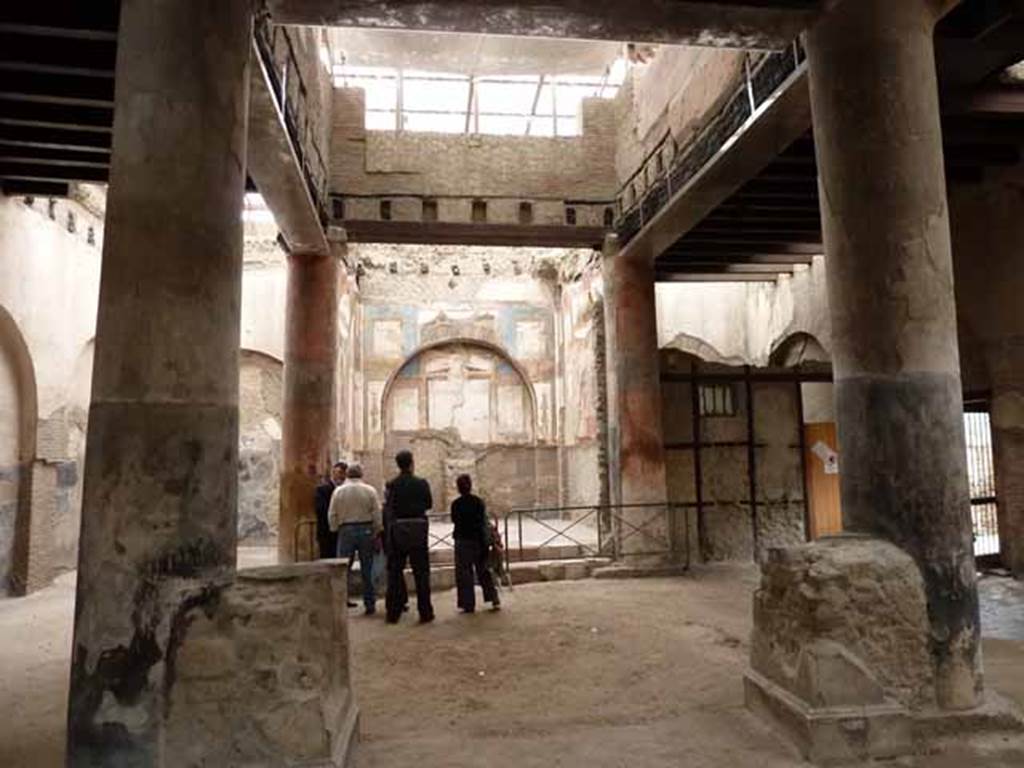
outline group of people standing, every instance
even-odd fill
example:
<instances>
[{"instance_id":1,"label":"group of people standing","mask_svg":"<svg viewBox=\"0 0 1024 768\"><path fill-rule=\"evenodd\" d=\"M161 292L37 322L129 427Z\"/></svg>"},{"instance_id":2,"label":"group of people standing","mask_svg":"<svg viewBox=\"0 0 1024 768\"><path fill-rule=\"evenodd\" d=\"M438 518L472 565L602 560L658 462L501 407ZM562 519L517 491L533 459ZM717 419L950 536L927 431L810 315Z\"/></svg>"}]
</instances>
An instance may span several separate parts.
<instances>
[{"instance_id":1,"label":"group of people standing","mask_svg":"<svg viewBox=\"0 0 1024 768\"><path fill-rule=\"evenodd\" d=\"M428 514L434 506L429 482L414 474L414 459L411 452L403 449L395 457L399 473L386 483L383 504L376 489L364 481L362 466L338 461L332 468L330 479L316 489L317 536L320 558L358 558L362 578L364 610L368 616L376 613L377 591L374 575L374 562L381 557L386 559L387 585L385 599L386 621L396 624L408 606L408 596L404 574L406 563L412 568L420 624L434 621L430 581ZM475 582L479 581L486 601L496 610L500 605L498 590L488 564L492 543L490 525L483 500L472 492L472 481L469 475L460 475L457 480L459 497L451 504L458 608L469 614L475 610ZM350 593L353 582L351 567L349 573ZM349 608L358 605L350 599Z\"/></svg>"}]
</instances>

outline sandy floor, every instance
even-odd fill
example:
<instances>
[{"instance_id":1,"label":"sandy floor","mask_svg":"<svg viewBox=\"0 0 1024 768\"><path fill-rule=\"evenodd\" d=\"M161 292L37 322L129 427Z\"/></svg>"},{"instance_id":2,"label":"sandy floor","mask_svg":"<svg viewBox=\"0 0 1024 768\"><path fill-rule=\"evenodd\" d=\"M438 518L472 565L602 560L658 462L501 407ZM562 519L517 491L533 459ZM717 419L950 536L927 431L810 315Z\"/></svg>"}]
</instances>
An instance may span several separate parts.
<instances>
[{"instance_id":1,"label":"sandy floor","mask_svg":"<svg viewBox=\"0 0 1024 768\"><path fill-rule=\"evenodd\" d=\"M676 580L594 581L524 585L504 594L505 608L501 613L455 614L453 592L437 594L438 621L422 628L409 616L396 628L354 612L351 625L356 692L361 704L363 740L357 751L358 768L375 768L414 763L416 768L571 766L716 766L803 766L789 745L743 709L740 679L747 652L750 594L756 578L752 568L716 567ZM68 575L51 588L24 599L0 601L0 768L55 768L62 765L74 580ZM1005 581L982 583L987 628L990 620L1000 637L985 641L986 675L992 687L1024 704L1024 635L1016 634L1024 604L1018 585ZM906 766L1018 768L1024 764L1024 745L995 739L981 745L954 744Z\"/></svg>"},{"instance_id":2,"label":"sandy floor","mask_svg":"<svg viewBox=\"0 0 1024 768\"><path fill-rule=\"evenodd\" d=\"M751 568L719 567L699 570L690 578L671 580L597 581L527 585L505 594L505 608L500 614L457 615L450 595L439 595L437 623L420 628L412 619L391 628L378 619L353 618L351 626L356 691L363 711L362 743L357 752L358 768L379 768L413 762L420 768L475 766L630 766L761 766L769 768L805 765L786 742L743 709L741 681L748 650L750 595L757 574ZM1006 768L1024 766L1024 738L1011 743L997 738L976 745L950 744L919 760L900 761L899 765L950 768L970 765ZM1000 641L992 660L1000 675L1024 684L1024 642ZM1005 693L1011 692L1003 682L995 683Z\"/></svg>"}]
</instances>

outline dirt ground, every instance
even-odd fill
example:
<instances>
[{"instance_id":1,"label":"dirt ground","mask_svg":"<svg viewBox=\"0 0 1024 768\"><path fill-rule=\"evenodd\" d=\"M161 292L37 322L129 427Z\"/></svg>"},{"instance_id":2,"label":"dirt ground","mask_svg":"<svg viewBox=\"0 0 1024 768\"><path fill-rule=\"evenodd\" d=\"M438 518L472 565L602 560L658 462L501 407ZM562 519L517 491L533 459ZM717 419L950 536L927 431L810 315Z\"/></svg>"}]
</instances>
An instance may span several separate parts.
<instances>
[{"instance_id":1,"label":"dirt ground","mask_svg":"<svg viewBox=\"0 0 1024 768\"><path fill-rule=\"evenodd\" d=\"M413 613L395 628L353 611L351 624L353 673L362 715L362 741L356 751L357 768L379 768L413 764L417 768L572 766L604 767L713 766L778 768L805 765L779 735L744 711L740 681L748 650L751 592L757 581L753 567L698 568L691 576L672 580L586 581L525 585L504 593L504 611L463 616L455 612L453 591L436 594L437 622L418 627ZM68 575L52 587L24 599L0 601L0 768L55 768L63 764L64 723L73 607L73 577ZM1020 768L1024 763L1024 744L994 738L980 744L950 743L931 755L887 765L939 768ZM1000 623L1000 638L985 639L985 658L988 684L1024 705L1024 637L1015 636L1013 621ZM997 582L998 600L1015 617L1024 610L1012 584ZM990 618L1004 615L992 608Z\"/></svg>"},{"instance_id":2,"label":"dirt ground","mask_svg":"<svg viewBox=\"0 0 1024 768\"><path fill-rule=\"evenodd\" d=\"M412 763L421 768L583 766L590 768L652 766L754 766L776 768L806 765L788 743L743 708L741 677L749 650L750 597L758 577L753 567L703 567L683 579L578 582L525 585L505 594L501 613L457 614L450 593L437 596L438 621L422 628L411 617L395 628L376 618L354 618L350 624L356 692L362 711L362 742L357 751L357 768L375 768ZM888 765L952 768L967 765L1007 768L1024 766L1024 739L995 738L973 744L945 744L933 754ZM1024 694L1024 642L1002 640L992 657L999 673L992 678L1008 694L999 678L1009 675Z\"/></svg>"}]
</instances>

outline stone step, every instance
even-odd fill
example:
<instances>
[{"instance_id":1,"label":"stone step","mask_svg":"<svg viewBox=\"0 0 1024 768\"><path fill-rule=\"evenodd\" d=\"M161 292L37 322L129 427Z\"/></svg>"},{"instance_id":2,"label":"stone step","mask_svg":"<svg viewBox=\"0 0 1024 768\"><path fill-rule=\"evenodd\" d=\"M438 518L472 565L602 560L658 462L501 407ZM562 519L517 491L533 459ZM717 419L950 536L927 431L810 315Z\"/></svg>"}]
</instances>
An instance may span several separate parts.
<instances>
[{"instance_id":1,"label":"stone step","mask_svg":"<svg viewBox=\"0 0 1024 768\"><path fill-rule=\"evenodd\" d=\"M512 586L530 583L579 580L589 578L595 569L608 566L612 561L608 558L571 558L512 563L510 571ZM432 565L431 570L431 591L443 591L455 589L455 573L453 565ZM354 570L353 599L357 600L361 592L361 575L357 564ZM407 567L405 575L407 587L410 593L415 593L415 586L411 572Z\"/></svg>"},{"instance_id":2,"label":"stone step","mask_svg":"<svg viewBox=\"0 0 1024 768\"><path fill-rule=\"evenodd\" d=\"M573 559L590 559L596 547L585 547L577 545L549 545L544 547L532 546L525 546L520 550L517 546L507 549L507 557L512 562L532 562ZM449 547L435 547L430 550L430 557L432 565L450 565L454 563L454 550Z\"/></svg>"}]
</instances>

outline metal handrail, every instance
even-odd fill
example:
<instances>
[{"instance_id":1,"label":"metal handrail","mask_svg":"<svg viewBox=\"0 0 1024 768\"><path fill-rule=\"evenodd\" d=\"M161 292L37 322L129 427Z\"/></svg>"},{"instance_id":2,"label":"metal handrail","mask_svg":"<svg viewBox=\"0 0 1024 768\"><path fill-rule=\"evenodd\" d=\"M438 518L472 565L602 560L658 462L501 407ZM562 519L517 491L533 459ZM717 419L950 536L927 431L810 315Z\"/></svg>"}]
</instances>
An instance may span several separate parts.
<instances>
[{"instance_id":1,"label":"metal handrail","mask_svg":"<svg viewBox=\"0 0 1024 768\"><path fill-rule=\"evenodd\" d=\"M254 26L253 36L256 46L272 85L270 90L280 112L289 141L301 168L305 182L316 207L322 224L327 222L328 174L321 149L313 139L303 142L298 123L303 125L308 138L310 121L308 117L309 109L306 103L307 86L303 80L293 45L287 32L272 24L267 16L259 16ZM274 54L279 35L286 43L286 57L284 66L279 76ZM288 77L297 78L297 101L288 99ZM312 151L319 175L315 177L306 144Z\"/></svg>"},{"instance_id":2,"label":"metal handrail","mask_svg":"<svg viewBox=\"0 0 1024 768\"><path fill-rule=\"evenodd\" d=\"M798 40L782 52L774 54L764 54L753 64L749 53L745 59L742 80L717 114L713 116L690 143L677 152L669 163L665 163L661 174L628 205L624 204L626 192L641 175L646 179L650 162L657 156L661 156L665 146L672 137L669 131L648 154L639 166L620 187L617 197L620 214L616 226L621 243L629 242L671 198L673 193L680 189L701 170L730 139L739 132L798 70L807 57Z\"/></svg>"}]
</instances>

